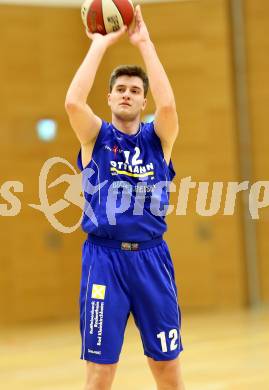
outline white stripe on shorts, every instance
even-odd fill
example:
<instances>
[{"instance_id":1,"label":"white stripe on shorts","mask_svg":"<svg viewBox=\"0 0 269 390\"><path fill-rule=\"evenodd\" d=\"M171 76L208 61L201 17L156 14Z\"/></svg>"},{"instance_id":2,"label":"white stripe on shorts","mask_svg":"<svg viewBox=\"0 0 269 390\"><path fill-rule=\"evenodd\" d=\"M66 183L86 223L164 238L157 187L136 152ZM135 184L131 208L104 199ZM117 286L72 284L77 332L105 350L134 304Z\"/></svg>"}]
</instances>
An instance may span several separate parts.
<instances>
[{"instance_id":1,"label":"white stripe on shorts","mask_svg":"<svg viewBox=\"0 0 269 390\"><path fill-rule=\"evenodd\" d=\"M163 263L164 267L169 277L171 286L175 296L177 304L177 308L178 320L178 327L180 327L179 314L179 306L177 296L173 285L171 276L165 264L164 265L164 261Z\"/></svg>"},{"instance_id":2,"label":"white stripe on shorts","mask_svg":"<svg viewBox=\"0 0 269 390\"><path fill-rule=\"evenodd\" d=\"M83 352L83 360L85 357L85 349L86 345L85 347L86 333L86 324L87 304L88 291L90 275L91 271L91 268L92 264L89 269L88 277L87 281L87 285L85 301L85 317L84 321L85 321L84 325L83 340L83 346L82 344Z\"/></svg>"}]
</instances>

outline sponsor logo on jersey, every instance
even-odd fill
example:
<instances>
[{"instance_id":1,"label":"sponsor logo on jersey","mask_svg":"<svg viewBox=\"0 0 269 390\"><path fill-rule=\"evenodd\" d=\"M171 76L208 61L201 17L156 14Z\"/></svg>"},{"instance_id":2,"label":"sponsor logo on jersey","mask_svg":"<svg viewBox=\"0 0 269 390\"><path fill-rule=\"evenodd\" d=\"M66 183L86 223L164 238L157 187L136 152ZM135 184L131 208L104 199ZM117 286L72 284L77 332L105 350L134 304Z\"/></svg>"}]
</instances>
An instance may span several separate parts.
<instances>
[{"instance_id":1,"label":"sponsor logo on jersey","mask_svg":"<svg viewBox=\"0 0 269 390\"><path fill-rule=\"evenodd\" d=\"M111 161L110 163L111 165L110 170L112 175L116 175L119 174L128 176L133 177L142 178L152 176L154 176L154 168L153 163L146 164L145 166L141 165L132 166L122 162Z\"/></svg>"},{"instance_id":2,"label":"sponsor logo on jersey","mask_svg":"<svg viewBox=\"0 0 269 390\"><path fill-rule=\"evenodd\" d=\"M111 147L107 145L105 145L104 148L106 150L114 153L115 159L118 152L119 153L123 153L123 150L118 147L118 145L114 145Z\"/></svg>"},{"instance_id":3,"label":"sponsor logo on jersey","mask_svg":"<svg viewBox=\"0 0 269 390\"><path fill-rule=\"evenodd\" d=\"M105 145L104 149L114 153L114 160L110 161L110 172L112 176L119 175L123 175L131 177L139 178L143 178L154 177L154 165L151 161L148 164L144 164L142 159L140 159L141 152L140 148L136 147L134 149L132 152L125 150L120 149L118 145L111 146ZM125 161L117 161L118 154L124 154Z\"/></svg>"},{"instance_id":4,"label":"sponsor logo on jersey","mask_svg":"<svg viewBox=\"0 0 269 390\"><path fill-rule=\"evenodd\" d=\"M92 291L92 293L91 298L104 300L105 298L106 286L104 285L93 284Z\"/></svg>"}]
</instances>

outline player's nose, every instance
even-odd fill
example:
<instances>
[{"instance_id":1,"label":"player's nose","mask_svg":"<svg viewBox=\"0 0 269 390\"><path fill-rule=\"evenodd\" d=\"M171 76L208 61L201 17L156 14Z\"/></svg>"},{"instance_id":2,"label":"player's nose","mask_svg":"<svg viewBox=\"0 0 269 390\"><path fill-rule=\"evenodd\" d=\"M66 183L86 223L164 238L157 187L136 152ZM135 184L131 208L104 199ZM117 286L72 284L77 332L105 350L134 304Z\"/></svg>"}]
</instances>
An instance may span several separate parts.
<instances>
[{"instance_id":1,"label":"player's nose","mask_svg":"<svg viewBox=\"0 0 269 390\"><path fill-rule=\"evenodd\" d=\"M130 91L127 89L126 89L123 94L123 98L125 99L129 99L130 97Z\"/></svg>"}]
</instances>

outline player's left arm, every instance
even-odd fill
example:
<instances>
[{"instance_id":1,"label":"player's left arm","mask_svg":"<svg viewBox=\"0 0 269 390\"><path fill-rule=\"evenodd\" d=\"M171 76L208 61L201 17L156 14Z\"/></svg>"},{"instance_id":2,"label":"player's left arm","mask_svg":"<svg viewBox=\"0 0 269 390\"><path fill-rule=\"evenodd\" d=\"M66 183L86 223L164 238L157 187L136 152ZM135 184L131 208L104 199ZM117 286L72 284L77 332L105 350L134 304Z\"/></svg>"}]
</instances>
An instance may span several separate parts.
<instances>
[{"instance_id":1,"label":"player's left arm","mask_svg":"<svg viewBox=\"0 0 269 390\"><path fill-rule=\"evenodd\" d=\"M150 87L156 107L155 118L155 130L161 141L166 161L169 161L173 145L179 132L178 118L174 94L170 83L162 64L159 59L154 46L150 38L147 28L143 19L140 7L137 5L135 13L135 23L132 29L129 30L129 35L131 43L138 47L145 63L147 72L149 79Z\"/></svg>"}]
</instances>

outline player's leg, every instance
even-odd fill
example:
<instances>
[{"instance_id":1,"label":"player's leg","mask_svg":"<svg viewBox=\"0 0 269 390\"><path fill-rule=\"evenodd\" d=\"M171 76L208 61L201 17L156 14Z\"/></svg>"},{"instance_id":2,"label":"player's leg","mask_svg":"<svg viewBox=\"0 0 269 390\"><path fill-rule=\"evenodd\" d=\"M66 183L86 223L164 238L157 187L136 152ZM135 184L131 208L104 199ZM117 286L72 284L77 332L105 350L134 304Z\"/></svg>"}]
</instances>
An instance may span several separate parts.
<instances>
[{"instance_id":1,"label":"player's leg","mask_svg":"<svg viewBox=\"0 0 269 390\"><path fill-rule=\"evenodd\" d=\"M132 283L131 287L132 295L132 310L136 324L139 328L144 349L144 353L149 359L150 366L160 390L184 390L178 357L183 349L180 332L181 328L181 317L180 308L178 304L173 264L166 243L162 243L156 247L140 251L137 254L138 258L132 271Z\"/></svg>"},{"instance_id":2,"label":"player's leg","mask_svg":"<svg viewBox=\"0 0 269 390\"><path fill-rule=\"evenodd\" d=\"M152 373L157 385L157 390L185 390L185 387L183 381L180 363L180 359L178 356L176 359L165 361L156 361L148 357L148 362Z\"/></svg>"},{"instance_id":3,"label":"player's leg","mask_svg":"<svg viewBox=\"0 0 269 390\"><path fill-rule=\"evenodd\" d=\"M112 386L113 381L116 372L117 364L102 364L90 362L86 362L86 382L84 390L110 390Z\"/></svg>"},{"instance_id":4,"label":"player's leg","mask_svg":"<svg viewBox=\"0 0 269 390\"><path fill-rule=\"evenodd\" d=\"M90 390L106 390L111 388L122 346L126 326L130 312L130 304L128 294L128 288L122 275L121 262L118 252L112 249L95 245L86 241L83 250L82 276L80 300L80 325L82 341L81 359L86 360L86 372L87 370L85 389Z\"/></svg>"}]
</instances>

